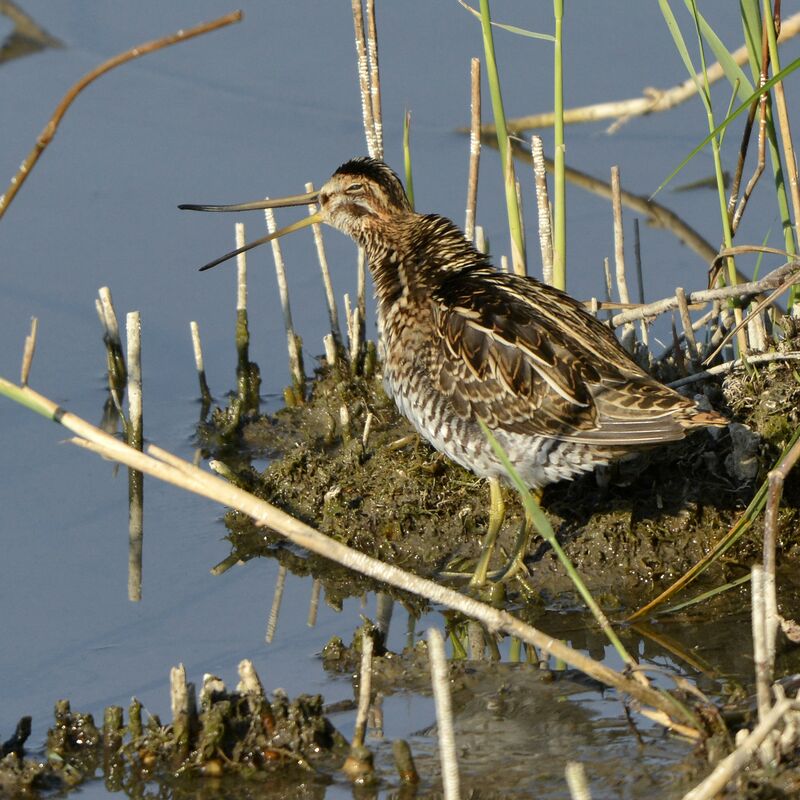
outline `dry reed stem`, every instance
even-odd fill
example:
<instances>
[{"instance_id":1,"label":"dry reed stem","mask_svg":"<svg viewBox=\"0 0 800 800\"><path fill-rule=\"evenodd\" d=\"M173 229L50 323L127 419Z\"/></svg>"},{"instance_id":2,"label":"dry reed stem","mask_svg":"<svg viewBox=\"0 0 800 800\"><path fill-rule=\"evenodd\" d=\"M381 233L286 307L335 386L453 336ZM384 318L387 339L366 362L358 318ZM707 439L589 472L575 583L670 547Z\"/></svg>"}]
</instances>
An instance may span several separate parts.
<instances>
[{"instance_id":1,"label":"dry reed stem","mask_svg":"<svg viewBox=\"0 0 800 800\"><path fill-rule=\"evenodd\" d=\"M786 714L800 708L800 704L796 700L782 699L777 703L730 755L720 762L706 779L684 795L683 800L712 800L725 790L726 785L751 762L765 739L780 723Z\"/></svg>"},{"instance_id":2,"label":"dry reed stem","mask_svg":"<svg viewBox=\"0 0 800 800\"><path fill-rule=\"evenodd\" d=\"M26 337L24 345L20 376L20 385L24 386L28 383L32 361L34 356L38 332L38 317L31 317L31 325L30 332Z\"/></svg>"},{"instance_id":3,"label":"dry reed stem","mask_svg":"<svg viewBox=\"0 0 800 800\"><path fill-rule=\"evenodd\" d=\"M668 694L646 686L589 657L504 611L499 610L430 580L422 578L354 550L326 536L268 503L154 445L149 446L146 454L137 451L28 387L19 387L0 377L0 392L40 414L61 424L79 436L71 442L162 480L247 514L258 524L270 528L299 546L367 576L412 593L460 612L483 623L490 634L501 631L514 636L585 673L607 686L612 687L657 710L643 708L640 712L662 724L692 736L693 716Z\"/></svg>"},{"instance_id":4,"label":"dry reed stem","mask_svg":"<svg viewBox=\"0 0 800 800\"><path fill-rule=\"evenodd\" d=\"M342 347L342 338L338 318L338 312L331 280L329 267L325 250L321 226L318 222L311 226L321 272L326 299L332 336L337 347ZM308 205L309 216L317 213L317 205L312 203ZM312 183L306 183L305 188L307 192L313 191L314 187Z\"/></svg>"},{"instance_id":5,"label":"dry reed stem","mask_svg":"<svg viewBox=\"0 0 800 800\"><path fill-rule=\"evenodd\" d=\"M65 113L80 92L103 74L126 62L171 45L187 40L241 20L242 16L240 10L211 21L185 30L181 30L169 36L141 44L111 58L89 72L71 87L57 106L52 116L39 135L33 148L23 162L4 193L0 198L0 220L37 162L41 154L53 138Z\"/></svg>"},{"instance_id":6,"label":"dry reed stem","mask_svg":"<svg viewBox=\"0 0 800 800\"><path fill-rule=\"evenodd\" d=\"M687 353L691 372L696 372L698 365L698 358L699 354L688 306L685 289L682 287L676 287L675 296L687 346Z\"/></svg>"},{"instance_id":7,"label":"dry reed stem","mask_svg":"<svg viewBox=\"0 0 800 800\"><path fill-rule=\"evenodd\" d=\"M694 292L687 296L687 301L690 306L707 303L716 300L755 295L767 290L773 290L782 285L787 275L791 275L800 268L800 262L789 262L774 270L760 280L714 289L702 290ZM648 317L654 317L677 308L678 304L677 298L673 296L639 307L627 309L614 316L612 320L613 327L617 327L629 322Z\"/></svg>"},{"instance_id":8,"label":"dry reed stem","mask_svg":"<svg viewBox=\"0 0 800 800\"><path fill-rule=\"evenodd\" d=\"M568 761L565 767L565 776L572 800L591 800L591 796L583 764L576 761Z\"/></svg>"},{"instance_id":9,"label":"dry reed stem","mask_svg":"<svg viewBox=\"0 0 800 800\"><path fill-rule=\"evenodd\" d=\"M470 126L468 185L464 233L469 242L474 240L478 192L478 182L481 144L480 139L481 106L480 59L472 57L470 75L471 80L470 97L471 122Z\"/></svg>"},{"instance_id":10,"label":"dry reed stem","mask_svg":"<svg viewBox=\"0 0 800 800\"><path fill-rule=\"evenodd\" d=\"M546 169L543 148L543 141L541 137L534 135L531 139L531 152L537 201L537 214L539 239L542 262L542 271L543 281L549 285L553 285L553 246L551 208L546 176Z\"/></svg>"},{"instance_id":11,"label":"dry reed stem","mask_svg":"<svg viewBox=\"0 0 800 800\"><path fill-rule=\"evenodd\" d=\"M369 70L370 99L376 145L376 157L383 161L384 154L383 139L382 116L377 28L375 10L375 0L367 0L366 5L367 31L367 51Z\"/></svg>"},{"instance_id":12,"label":"dry reed stem","mask_svg":"<svg viewBox=\"0 0 800 800\"><path fill-rule=\"evenodd\" d=\"M289 358L290 373L295 384L299 389L305 386L305 378L297 336L294 332L284 263L280 244L278 239L273 239L271 243L277 279L285 329L286 333ZM268 233L272 234L277 230L273 211L269 208L264 210Z\"/></svg>"},{"instance_id":13,"label":"dry reed stem","mask_svg":"<svg viewBox=\"0 0 800 800\"><path fill-rule=\"evenodd\" d=\"M751 567L751 618L758 716L759 721L764 720L772 705L770 687L772 680L772 665L768 658L766 607L765 592L764 571L761 565L756 564Z\"/></svg>"},{"instance_id":14,"label":"dry reed stem","mask_svg":"<svg viewBox=\"0 0 800 800\"><path fill-rule=\"evenodd\" d=\"M359 695L352 743L352 747L363 747L365 739L367 720L370 705L371 695L372 663L373 647L374 643L371 633L365 629L362 635L362 641L361 662L359 674Z\"/></svg>"},{"instance_id":15,"label":"dry reed stem","mask_svg":"<svg viewBox=\"0 0 800 800\"><path fill-rule=\"evenodd\" d=\"M705 363L710 363L713 359L741 328L753 320L760 320L760 313L783 293L800 280L800 271L789 277L768 295L759 301L750 311L747 317L725 332L715 344L715 348L705 359ZM761 336L767 338L762 320L759 325L754 326ZM717 330L723 330L720 325ZM762 346L762 350L767 348Z\"/></svg>"},{"instance_id":16,"label":"dry reed stem","mask_svg":"<svg viewBox=\"0 0 800 800\"><path fill-rule=\"evenodd\" d=\"M237 301L236 308L237 312L247 311L247 256L246 252L241 252L236 255L237 275ZM240 222L235 222L235 245L237 250L243 248L246 243L245 224Z\"/></svg>"},{"instance_id":17,"label":"dry reed stem","mask_svg":"<svg viewBox=\"0 0 800 800\"><path fill-rule=\"evenodd\" d=\"M475 237L474 235L475 246L478 251L485 254L488 252L488 245L485 234L484 228L480 225L476 225L475 228Z\"/></svg>"},{"instance_id":18,"label":"dry reed stem","mask_svg":"<svg viewBox=\"0 0 800 800\"><path fill-rule=\"evenodd\" d=\"M622 190L621 197L623 205L640 214L650 227L668 230L697 254L706 263L712 261L720 252L668 208L646 197ZM610 183L570 167L565 167L565 177L568 182L596 195L607 199L611 198ZM528 148L516 140L512 140L516 157L524 161L531 161L531 155ZM552 160L545 158L546 169L550 172L554 169ZM496 147L496 142L487 136L483 143ZM746 280L743 275L739 280Z\"/></svg>"},{"instance_id":19,"label":"dry reed stem","mask_svg":"<svg viewBox=\"0 0 800 800\"><path fill-rule=\"evenodd\" d=\"M193 351L200 389L202 402L209 406L212 400L212 396L208 385L204 366L204 362L198 324L196 321L190 321L190 328L193 347Z\"/></svg>"},{"instance_id":20,"label":"dry reed stem","mask_svg":"<svg viewBox=\"0 0 800 800\"><path fill-rule=\"evenodd\" d=\"M332 367L335 366L338 360L336 343L333 334L326 334L323 338L323 345L327 364Z\"/></svg>"},{"instance_id":21,"label":"dry reed stem","mask_svg":"<svg viewBox=\"0 0 800 800\"><path fill-rule=\"evenodd\" d=\"M800 360L800 352L791 352L789 353L766 353L750 355L745 359L737 358L671 382L667 385L672 388L677 388L706 379L713 376L721 375L746 365L755 365L775 362Z\"/></svg>"},{"instance_id":22,"label":"dry reed stem","mask_svg":"<svg viewBox=\"0 0 800 800\"><path fill-rule=\"evenodd\" d=\"M611 167L611 185L615 256L615 273L618 295L621 303L628 304L630 300L625 272L624 239L624 234L622 218L622 207L619 169L617 165ZM629 323L624 326L620 338L623 345L629 352L633 351L635 336L633 325Z\"/></svg>"},{"instance_id":23,"label":"dry reed stem","mask_svg":"<svg viewBox=\"0 0 800 800\"><path fill-rule=\"evenodd\" d=\"M600 103L564 110L564 124L586 123L607 119L617 120L605 131L611 134L633 117L669 110L693 97L704 78L701 72L676 86L666 89L646 88L642 97ZM555 116L553 112L508 119L507 128L516 133L526 130L552 127ZM779 44L797 35L800 30L800 12L782 22ZM724 70L718 61L707 68L709 86L724 77ZM730 55L739 66L748 61L748 49L744 44ZM496 130L492 124L482 126L482 132L494 134Z\"/></svg>"},{"instance_id":24,"label":"dry reed stem","mask_svg":"<svg viewBox=\"0 0 800 800\"><path fill-rule=\"evenodd\" d=\"M352 0L352 10L354 23L355 41L357 56L357 68L361 100L363 121L368 153L371 158L378 158L378 144L375 130L370 83L369 61L367 52L362 5L360 0Z\"/></svg>"},{"instance_id":25,"label":"dry reed stem","mask_svg":"<svg viewBox=\"0 0 800 800\"><path fill-rule=\"evenodd\" d=\"M437 731L442 769L443 793L445 800L460 800L460 783L457 758L450 691L449 666L446 658L442 633L436 628L429 628L427 636L432 685L435 702L437 725Z\"/></svg>"},{"instance_id":26,"label":"dry reed stem","mask_svg":"<svg viewBox=\"0 0 800 800\"><path fill-rule=\"evenodd\" d=\"M514 274L524 277L527 273L523 220L520 205L517 203L517 211L519 215L517 221L522 237L521 250L513 233L513 226L510 225L511 231L510 241L512 265ZM514 167L513 150L509 139L506 148L506 158L503 167L507 194L510 187L518 196Z\"/></svg>"}]
</instances>

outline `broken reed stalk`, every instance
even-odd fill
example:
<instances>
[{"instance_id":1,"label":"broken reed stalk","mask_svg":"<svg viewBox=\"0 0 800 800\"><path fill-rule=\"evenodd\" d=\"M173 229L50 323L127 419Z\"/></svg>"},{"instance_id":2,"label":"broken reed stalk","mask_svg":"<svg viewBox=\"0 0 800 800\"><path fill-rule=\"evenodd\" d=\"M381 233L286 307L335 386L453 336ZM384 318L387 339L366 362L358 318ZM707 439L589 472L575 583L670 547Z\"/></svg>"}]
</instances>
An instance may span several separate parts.
<instances>
[{"instance_id":1,"label":"broken reed stalk","mask_svg":"<svg viewBox=\"0 0 800 800\"><path fill-rule=\"evenodd\" d=\"M437 731L442 769L443 793L445 800L459 800L460 796L459 776L450 692L449 666L446 658L442 633L436 628L429 628L427 636L431 678L436 709Z\"/></svg>"},{"instance_id":2,"label":"broken reed stalk","mask_svg":"<svg viewBox=\"0 0 800 800\"><path fill-rule=\"evenodd\" d=\"M367 34L367 51L369 70L369 78L370 100L372 111L377 158L383 160L384 155L383 140L381 93L380 88L380 78L377 29L375 10L375 0L366 0Z\"/></svg>"},{"instance_id":3,"label":"broken reed stalk","mask_svg":"<svg viewBox=\"0 0 800 800\"><path fill-rule=\"evenodd\" d=\"M323 240L322 229L320 223L316 223L311 226L321 272L326 299L331 333L337 348L342 348L342 337L338 319L338 312ZM317 212L317 205L313 203L308 205L309 216ZM305 184L306 191L311 192L315 188L311 182Z\"/></svg>"},{"instance_id":4,"label":"broken reed stalk","mask_svg":"<svg viewBox=\"0 0 800 800\"><path fill-rule=\"evenodd\" d=\"M279 565L273 597L273 600L268 619L265 637L265 641L269 644L273 641L276 630L284 591L287 572L287 567L284 565Z\"/></svg>"},{"instance_id":5,"label":"broken reed stalk","mask_svg":"<svg viewBox=\"0 0 800 800\"><path fill-rule=\"evenodd\" d=\"M359 675L359 696L352 743L353 748L363 747L365 742L367 721L371 696L372 660L374 642L370 631L365 629L362 635L361 661Z\"/></svg>"},{"instance_id":6,"label":"broken reed stalk","mask_svg":"<svg viewBox=\"0 0 800 800\"><path fill-rule=\"evenodd\" d=\"M471 118L469 142L469 163L467 197L464 232L467 239L472 242L474 240L478 191L478 183L481 143L480 138L481 108L480 59L473 57L471 61L470 78L470 104Z\"/></svg>"},{"instance_id":7,"label":"broken reed stalk","mask_svg":"<svg viewBox=\"0 0 800 800\"><path fill-rule=\"evenodd\" d=\"M415 765L412 753L410 747L406 741L402 739L397 739L392 742L392 748L395 765L401 782L405 785L414 785L418 784L420 780Z\"/></svg>"},{"instance_id":8,"label":"broken reed stalk","mask_svg":"<svg viewBox=\"0 0 800 800\"><path fill-rule=\"evenodd\" d=\"M50 119L39 135L32 150L22 163L10 183L4 194L0 196L0 220L42 154L55 135L62 119L68 108L83 89L105 73L126 62L171 45L182 42L241 20L242 14L239 10L212 21L179 31L171 35L144 43L123 52L104 62L86 74L70 88L58 105Z\"/></svg>"},{"instance_id":9,"label":"broken reed stalk","mask_svg":"<svg viewBox=\"0 0 800 800\"><path fill-rule=\"evenodd\" d=\"M195 321L190 321L190 327L195 363L198 376L199 385L203 406L207 409L210 405L213 399L207 382L206 376L198 323Z\"/></svg>"},{"instance_id":10,"label":"broken reed stalk","mask_svg":"<svg viewBox=\"0 0 800 800\"><path fill-rule=\"evenodd\" d=\"M768 634L768 623L766 617L766 608L764 571L761 565L755 564L751 570L751 616L757 704L759 721L763 720L769 711L772 704L770 687L772 680L772 665L769 659L767 642ZM776 630L772 630L773 637Z\"/></svg>"},{"instance_id":11,"label":"broken reed stalk","mask_svg":"<svg viewBox=\"0 0 800 800\"><path fill-rule=\"evenodd\" d=\"M417 576L354 550L326 536L268 503L154 445L149 446L146 454L138 452L28 387L18 387L0 376L0 393L49 419L56 421L76 434L78 438L70 440L75 444L187 490L206 497L250 516L258 524L276 531L297 545L365 575L451 608L483 623L492 632L503 632L515 636L592 677L607 686L613 687L650 707L640 709L645 716L693 738L698 724L692 712L667 693L645 685L593 659L513 616L432 581Z\"/></svg>"},{"instance_id":12,"label":"broken reed stalk","mask_svg":"<svg viewBox=\"0 0 800 800\"><path fill-rule=\"evenodd\" d=\"M619 167L616 165L611 167L611 181L613 220L615 252L615 270L617 289L620 302L628 304L630 300L625 272L624 239L622 216L622 204L621 200ZM625 324L620 338L623 345L629 352L633 352L634 344L634 329L632 324Z\"/></svg>"},{"instance_id":13,"label":"broken reed stalk","mask_svg":"<svg viewBox=\"0 0 800 800\"><path fill-rule=\"evenodd\" d=\"M20 385L25 386L28 382L38 334L38 317L32 317L30 333L26 337L24 345L20 376Z\"/></svg>"},{"instance_id":14,"label":"broken reed stalk","mask_svg":"<svg viewBox=\"0 0 800 800\"><path fill-rule=\"evenodd\" d=\"M551 217L551 212L544 157L542 137L534 135L531 139L531 153L537 201L539 241L542 261L542 270L543 282L553 286L553 247Z\"/></svg>"},{"instance_id":15,"label":"broken reed stalk","mask_svg":"<svg viewBox=\"0 0 800 800\"><path fill-rule=\"evenodd\" d=\"M99 298L98 314L104 327L104 341L106 348L109 386L118 407L127 382L127 370L120 335L120 330L113 303L110 287L102 287L98 290Z\"/></svg>"},{"instance_id":16,"label":"broken reed stalk","mask_svg":"<svg viewBox=\"0 0 800 800\"><path fill-rule=\"evenodd\" d=\"M368 153L371 158L380 158L373 110L370 80L370 71L363 17L362 0L352 0L352 8L357 58L357 68L361 100L363 121Z\"/></svg>"},{"instance_id":17,"label":"broken reed stalk","mask_svg":"<svg viewBox=\"0 0 800 800\"><path fill-rule=\"evenodd\" d=\"M298 338L294 331L284 264L279 239L273 239L271 243L277 279L285 329L287 338L290 372L298 402L304 402L306 378L304 372L301 352ZM268 233L272 234L277 230L273 211L269 208L264 210Z\"/></svg>"},{"instance_id":18,"label":"broken reed stalk","mask_svg":"<svg viewBox=\"0 0 800 800\"><path fill-rule=\"evenodd\" d=\"M143 449L143 419L141 353L141 323L139 311L127 313L126 320L126 328L128 371L127 391L128 403L128 423L126 432L128 445L140 451ZM141 600L142 584L143 524L143 474L135 469L128 467L129 525L128 596L130 601L137 602Z\"/></svg>"},{"instance_id":19,"label":"broken reed stalk","mask_svg":"<svg viewBox=\"0 0 800 800\"><path fill-rule=\"evenodd\" d=\"M197 727L197 713L195 687L193 683L187 682L185 669L183 663L170 669L170 693L174 741L177 746L179 760L185 760L189 755L192 730Z\"/></svg>"},{"instance_id":20,"label":"broken reed stalk","mask_svg":"<svg viewBox=\"0 0 800 800\"><path fill-rule=\"evenodd\" d=\"M583 764L576 761L568 761L565 767L565 777L570 793L571 800L591 800L591 796Z\"/></svg>"},{"instance_id":21,"label":"broken reed stalk","mask_svg":"<svg viewBox=\"0 0 800 800\"><path fill-rule=\"evenodd\" d=\"M694 334L691 318L689 312L685 289L682 287L676 287L675 295L685 339L690 367L690 372L695 373L698 368L698 361L700 354Z\"/></svg>"},{"instance_id":22,"label":"broken reed stalk","mask_svg":"<svg viewBox=\"0 0 800 800\"><path fill-rule=\"evenodd\" d=\"M505 185L506 196L514 195L514 206L508 212L516 214L516 220L510 223L512 234L510 241L512 262L514 274L525 277L527 273L523 218L519 198L518 184L516 180L513 159L513 151L510 141L502 152L505 158L503 173Z\"/></svg>"}]
</instances>

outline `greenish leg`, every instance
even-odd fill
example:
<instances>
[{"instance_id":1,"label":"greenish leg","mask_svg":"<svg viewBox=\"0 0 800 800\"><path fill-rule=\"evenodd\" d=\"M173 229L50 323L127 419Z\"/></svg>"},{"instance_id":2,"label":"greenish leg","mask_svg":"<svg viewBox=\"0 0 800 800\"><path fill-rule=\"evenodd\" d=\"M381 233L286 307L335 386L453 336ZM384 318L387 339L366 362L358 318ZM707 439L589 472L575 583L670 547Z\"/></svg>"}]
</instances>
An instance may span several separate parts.
<instances>
[{"instance_id":1,"label":"greenish leg","mask_svg":"<svg viewBox=\"0 0 800 800\"><path fill-rule=\"evenodd\" d=\"M490 496L490 508L488 528L482 544L481 554L473 575L469 583L470 586L479 587L486 583L489 565L497 537L505 517L505 507L498 478L489 478Z\"/></svg>"},{"instance_id":2,"label":"greenish leg","mask_svg":"<svg viewBox=\"0 0 800 800\"><path fill-rule=\"evenodd\" d=\"M503 581L515 576L521 571L525 571L524 559L535 527L533 521L526 512L525 519L521 526L515 542L513 551L505 566L497 572L490 575L490 579L496 582ZM531 491L538 504L543 493L543 489L536 489Z\"/></svg>"}]
</instances>

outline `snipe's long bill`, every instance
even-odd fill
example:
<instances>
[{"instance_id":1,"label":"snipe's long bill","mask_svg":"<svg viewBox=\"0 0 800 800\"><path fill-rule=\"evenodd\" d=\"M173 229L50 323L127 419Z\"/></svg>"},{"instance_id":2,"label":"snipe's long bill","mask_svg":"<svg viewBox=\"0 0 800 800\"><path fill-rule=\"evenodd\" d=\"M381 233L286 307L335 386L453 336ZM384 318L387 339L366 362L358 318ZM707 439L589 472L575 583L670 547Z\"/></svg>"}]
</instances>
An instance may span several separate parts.
<instances>
[{"instance_id":1,"label":"snipe's long bill","mask_svg":"<svg viewBox=\"0 0 800 800\"><path fill-rule=\"evenodd\" d=\"M362 157L343 164L317 193L231 206L181 206L192 210L239 211L318 202L319 212L206 265L207 269L240 252L315 222L324 222L343 232L365 249L377 297L377 317L384 344L384 382L386 390L423 438L454 461L492 482L491 535L503 507L496 482L505 478L505 470L480 429L479 419L488 426L527 485L536 491L550 483L576 477L629 452L680 439L695 428L728 424L722 415L700 409L695 402L658 382L633 361L610 330L567 294L534 279L498 272L451 221L435 214L417 214L412 208L398 177L385 163ZM489 558L482 559L478 583L484 577Z\"/></svg>"},{"instance_id":2,"label":"snipe's long bill","mask_svg":"<svg viewBox=\"0 0 800 800\"><path fill-rule=\"evenodd\" d=\"M277 199L267 199L237 204L221 205L182 204L177 207L182 210L187 210L211 212L239 212L315 204L318 199L319 192L314 191L303 194ZM242 253L268 242L313 224L323 221L320 213L316 212L303 219L291 224L268 235L255 240L212 261L199 268L201 272L210 269Z\"/></svg>"}]
</instances>

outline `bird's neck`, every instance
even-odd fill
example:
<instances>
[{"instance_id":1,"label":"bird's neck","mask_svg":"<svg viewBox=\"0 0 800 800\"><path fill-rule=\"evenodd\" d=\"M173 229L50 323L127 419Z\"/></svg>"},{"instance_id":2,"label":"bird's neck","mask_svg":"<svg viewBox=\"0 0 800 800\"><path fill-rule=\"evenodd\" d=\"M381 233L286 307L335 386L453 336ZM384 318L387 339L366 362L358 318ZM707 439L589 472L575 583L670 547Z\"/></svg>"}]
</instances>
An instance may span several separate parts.
<instances>
[{"instance_id":1,"label":"bird's neck","mask_svg":"<svg viewBox=\"0 0 800 800\"><path fill-rule=\"evenodd\" d=\"M486 265L485 257L476 251L456 226L445 218L434 215L422 215L412 213L389 225L381 225L380 235L366 235L360 242L365 249L380 309L385 311L402 298L428 298L436 287L455 272Z\"/></svg>"}]
</instances>

